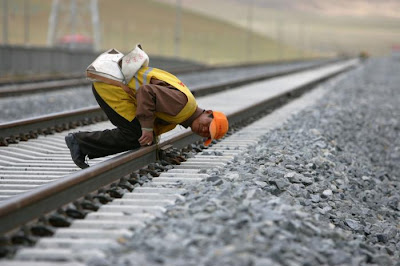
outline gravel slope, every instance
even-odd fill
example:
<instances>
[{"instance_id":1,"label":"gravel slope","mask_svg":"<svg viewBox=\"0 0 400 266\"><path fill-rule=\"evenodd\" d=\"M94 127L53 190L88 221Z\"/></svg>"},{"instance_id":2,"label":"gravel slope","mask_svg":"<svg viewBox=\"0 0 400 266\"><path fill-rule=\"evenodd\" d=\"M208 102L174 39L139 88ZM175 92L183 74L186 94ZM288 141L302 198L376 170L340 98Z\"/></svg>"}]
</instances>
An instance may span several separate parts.
<instances>
[{"instance_id":1,"label":"gravel slope","mask_svg":"<svg viewBox=\"0 0 400 266\"><path fill-rule=\"evenodd\" d=\"M106 260L95 259L88 264L95 265L300 265L399 265L400 243L399 213L400 209L399 177L400 159L400 87L400 60L387 58L368 61L365 66L354 71L338 84L313 108L308 108L289 121L282 127L269 132L258 145L236 160L226 169L214 173L213 182L205 181L190 188L185 200L170 208L165 215L151 222L146 228L139 230L126 244L126 249L113 254Z\"/></svg>"}]
</instances>

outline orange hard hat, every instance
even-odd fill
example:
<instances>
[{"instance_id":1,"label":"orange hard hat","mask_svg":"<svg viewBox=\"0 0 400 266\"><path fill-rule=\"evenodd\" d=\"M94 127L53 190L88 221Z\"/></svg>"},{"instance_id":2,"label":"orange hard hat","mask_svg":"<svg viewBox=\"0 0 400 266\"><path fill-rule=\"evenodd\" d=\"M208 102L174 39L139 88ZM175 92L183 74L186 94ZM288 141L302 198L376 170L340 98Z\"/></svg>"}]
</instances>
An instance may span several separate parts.
<instances>
[{"instance_id":1,"label":"orange hard hat","mask_svg":"<svg viewBox=\"0 0 400 266\"><path fill-rule=\"evenodd\" d=\"M228 131L229 125L227 117L221 112L215 111L213 111L212 116L213 114L213 119L209 127L210 136L204 143L204 145L208 146L214 138L215 139L219 139L223 137L226 133Z\"/></svg>"}]
</instances>

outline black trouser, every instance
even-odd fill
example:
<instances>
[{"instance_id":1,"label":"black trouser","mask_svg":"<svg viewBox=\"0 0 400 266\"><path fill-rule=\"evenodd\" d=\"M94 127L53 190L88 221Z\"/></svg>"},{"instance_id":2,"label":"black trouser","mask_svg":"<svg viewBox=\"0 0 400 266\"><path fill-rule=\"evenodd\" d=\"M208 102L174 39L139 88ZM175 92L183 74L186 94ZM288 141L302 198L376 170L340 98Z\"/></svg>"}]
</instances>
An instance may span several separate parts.
<instances>
[{"instance_id":1,"label":"black trouser","mask_svg":"<svg viewBox=\"0 0 400 266\"><path fill-rule=\"evenodd\" d=\"M141 136L142 132L140 123L136 118L131 122L130 122L113 110L100 96L92 86L93 93L99 105L105 113L113 125L115 125L117 128L109 130L89 132L82 132L74 133L74 135L79 144L82 153L89 156L89 158L96 158L114 154L138 148L140 147L138 140Z\"/></svg>"}]
</instances>

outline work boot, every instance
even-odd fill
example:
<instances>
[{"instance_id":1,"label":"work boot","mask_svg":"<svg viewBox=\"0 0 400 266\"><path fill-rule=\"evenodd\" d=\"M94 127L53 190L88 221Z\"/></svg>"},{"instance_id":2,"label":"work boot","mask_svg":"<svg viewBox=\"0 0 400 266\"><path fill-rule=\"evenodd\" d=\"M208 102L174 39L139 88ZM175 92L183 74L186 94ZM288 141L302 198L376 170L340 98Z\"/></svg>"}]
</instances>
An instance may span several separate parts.
<instances>
[{"instance_id":1,"label":"work boot","mask_svg":"<svg viewBox=\"0 0 400 266\"><path fill-rule=\"evenodd\" d=\"M81 151L79 145L77 141L72 133L69 133L65 138L66 143L70 151L72 159L76 165L82 169L89 167L90 166L86 163L85 162L85 156Z\"/></svg>"}]
</instances>

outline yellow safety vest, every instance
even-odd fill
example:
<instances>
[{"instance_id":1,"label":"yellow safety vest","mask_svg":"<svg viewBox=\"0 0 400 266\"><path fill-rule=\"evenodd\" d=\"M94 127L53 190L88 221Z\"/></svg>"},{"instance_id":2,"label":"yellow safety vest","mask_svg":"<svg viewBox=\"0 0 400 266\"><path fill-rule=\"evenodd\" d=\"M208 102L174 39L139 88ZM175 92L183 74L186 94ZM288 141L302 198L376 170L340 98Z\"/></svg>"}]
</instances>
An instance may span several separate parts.
<instances>
[{"instance_id":1,"label":"yellow safety vest","mask_svg":"<svg viewBox=\"0 0 400 266\"><path fill-rule=\"evenodd\" d=\"M195 98L188 88L175 76L167 72L160 69L148 67L142 67L135 75L128 84L128 86L132 91L134 95L130 95L121 88L117 86L108 84L101 82L94 82L93 84L95 89L102 99L120 115L129 121L132 121L136 115L137 102L134 96L140 87L145 84L149 84L152 77L164 81L181 91L187 96L188 102L180 112L175 116L168 115L160 112L155 112L155 116L169 123L168 125L155 124L153 129L156 135L159 135L175 128L177 124L181 123L188 119L195 112L197 105Z\"/></svg>"}]
</instances>

